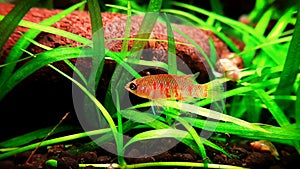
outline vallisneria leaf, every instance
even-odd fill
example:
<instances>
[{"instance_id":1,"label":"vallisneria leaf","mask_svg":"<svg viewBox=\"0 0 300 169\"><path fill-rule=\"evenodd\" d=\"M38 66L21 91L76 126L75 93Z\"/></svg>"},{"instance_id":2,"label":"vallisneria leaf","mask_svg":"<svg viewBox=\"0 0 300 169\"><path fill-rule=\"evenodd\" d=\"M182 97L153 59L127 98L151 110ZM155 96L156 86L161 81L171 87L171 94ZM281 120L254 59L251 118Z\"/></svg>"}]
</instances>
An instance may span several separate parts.
<instances>
[{"instance_id":1,"label":"vallisneria leaf","mask_svg":"<svg viewBox=\"0 0 300 169\"><path fill-rule=\"evenodd\" d=\"M170 129L162 129L150 130L140 133L136 135L128 142L127 143L124 147L124 149L130 145L131 144L138 141L153 139L166 138L175 138L179 140L186 138L192 139L192 138L187 131L177 129L173 129L169 128Z\"/></svg>"},{"instance_id":2,"label":"vallisneria leaf","mask_svg":"<svg viewBox=\"0 0 300 169\"><path fill-rule=\"evenodd\" d=\"M0 49L1 51L3 47L7 40L13 32L18 25L18 24L20 21L30 9L36 5L40 0L29 0L25 1L18 1L18 2L14 7L6 16L0 23L0 45Z\"/></svg>"},{"instance_id":3,"label":"vallisneria leaf","mask_svg":"<svg viewBox=\"0 0 300 169\"><path fill-rule=\"evenodd\" d=\"M10 64L2 69L0 73L0 79L3 81L8 78L11 74L15 67L16 63L15 61L20 59L21 55L23 54L23 50L20 49L26 49L30 45L30 41L27 40L30 39L34 39L42 30L31 29L22 35L22 36L16 43L10 51L9 55L7 57L5 62L8 64L8 63L12 63L14 64ZM55 15L49 18L44 20L39 23L40 25L49 26L60 20L73 11L81 6L86 2L84 1L70 7Z\"/></svg>"},{"instance_id":4,"label":"vallisneria leaf","mask_svg":"<svg viewBox=\"0 0 300 169\"><path fill-rule=\"evenodd\" d=\"M16 147L20 146L25 145L35 140L44 138L49 132L54 127L48 127L46 128L38 129L38 130L22 135L18 136L2 142L0 143L0 147ZM66 131L71 130L77 127L71 126L60 126L51 134L55 134L57 133Z\"/></svg>"},{"instance_id":5,"label":"vallisneria leaf","mask_svg":"<svg viewBox=\"0 0 300 169\"><path fill-rule=\"evenodd\" d=\"M103 26L100 8L98 1L87 1L90 16L91 20L92 32L92 37L93 45L92 50L93 48L92 66L90 76L88 82L88 84L89 90L93 90L93 93L96 92L95 90L98 86L104 65L105 53L105 52L104 31Z\"/></svg>"},{"instance_id":6,"label":"vallisneria leaf","mask_svg":"<svg viewBox=\"0 0 300 169\"><path fill-rule=\"evenodd\" d=\"M297 15L297 20L295 25L295 29L293 35L290 45L287 55L287 56L282 73L280 77L280 81L279 83L275 94L280 95L286 94L287 95L291 93L293 84L295 82L296 76L297 76L300 64L300 54L299 50L300 46L300 15ZM300 6L300 3L298 3L298 6Z\"/></svg>"},{"instance_id":7,"label":"vallisneria leaf","mask_svg":"<svg viewBox=\"0 0 300 169\"><path fill-rule=\"evenodd\" d=\"M290 124L287 118L284 113L274 100L271 98L269 96L265 91L261 89L258 89L254 91L256 92L256 93L266 105L269 110L280 126L285 126Z\"/></svg>"},{"instance_id":8,"label":"vallisneria leaf","mask_svg":"<svg viewBox=\"0 0 300 169\"><path fill-rule=\"evenodd\" d=\"M11 75L0 87L1 92L0 93L0 100L10 91L18 84L24 79L36 71L50 63L54 62L73 58L86 57L91 57L91 53L92 54L90 49L84 49L80 47L76 48L66 48L60 47L62 48L58 48L40 53L34 58L22 66Z\"/></svg>"},{"instance_id":9,"label":"vallisneria leaf","mask_svg":"<svg viewBox=\"0 0 300 169\"><path fill-rule=\"evenodd\" d=\"M299 80L298 85L299 83L296 95L296 99L295 106L296 104L295 109L295 114L296 124L299 129L300 127L300 82Z\"/></svg>"},{"instance_id":10,"label":"vallisneria leaf","mask_svg":"<svg viewBox=\"0 0 300 169\"><path fill-rule=\"evenodd\" d=\"M158 105L175 108L181 110L195 114L205 117L211 118L217 120L226 121L224 122L229 122L248 128L259 131L268 133L268 131L267 131L255 124L252 124L248 122L231 116L217 112L216 111L201 107L185 103L183 103L172 101L159 101L161 102L157 103Z\"/></svg>"},{"instance_id":11,"label":"vallisneria leaf","mask_svg":"<svg viewBox=\"0 0 300 169\"><path fill-rule=\"evenodd\" d=\"M145 124L153 128L157 129L161 129L170 128L170 126L169 126L155 118L155 116L151 114L147 113L143 113L133 110L129 109L126 109L121 111L122 116L123 116L128 119L132 121Z\"/></svg>"},{"instance_id":12,"label":"vallisneria leaf","mask_svg":"<svg viewBox=\"0 0 300 169\"><path fill-rule=\"evenodd\" d=\"M269 34L268 33L267 39L270 40L275 40L279 38L283 33L286 29L287 25L291 23L291 19L293 19L293 16L296 10L294 7L292 7L285 11L284 14L279 18Z\"/></svg>"},{"instance_id":13,"label":"vallisneria leaf","mask_svg":"<svg viewBox=\"0 0 300 169\"><path fill-rule=\"evenodd\" d=\"M0 160L10 157L16 154L35 149L38 146L42 147L44 146L56 144L66 142L71 140L78 139L86 137L95 135L104 134L110 132L111 132L111 128L106 128L102 129L91 131L75 134L68 135L52 139L46 140L45 140L41 143L39 142L24 146L21 147L17 149L1 154L0 155Z\"/></svg>"},{"instance_id":14,"label":"vallisneria leaf","mask_svg":"<svg viewBox=\"0 0 300 169\"><path fill-rule=\"evenodd\" d=\"M272 15L274 11L273 12L273 8L271 8L265 12L262 16L261 18L257 23L255 27L255 29L259 34L264 35L265 32L269 24L271 19L272 19Z\"/></svg>"},{"instance_id":15,"label":"vallisneria leaf","mask_svg":"<svg viewBox=\"0 0 300 169\"><path fill-rule=\"evenodd\" d=\"M90 44L91 44L91 40L88 39L76 34L74 34L70 32L55 28L54 27L46 26L32 22L24 20L22 20L19 22L19 26L22 26L28 28L36 29L41 31L58 35L64 37L68 38L81 43L85 45ZM5 17L2 15L0 15L0 20L1 20Z\"/></svg>"},{"instance_id":16,"label":"vallisneria leaf","mask_svg":"<svg viewBox=\"0 0 300 169\"><path fill-rule=\"evenodd\" d=\"M177 61L176 48L175 43L174 36L171 24L167 14L164 14L164 18L166 22L167 29L168 41L168 68L169 66L168 73L171 74L177 74Z\"/></svg>"}]
</instances>

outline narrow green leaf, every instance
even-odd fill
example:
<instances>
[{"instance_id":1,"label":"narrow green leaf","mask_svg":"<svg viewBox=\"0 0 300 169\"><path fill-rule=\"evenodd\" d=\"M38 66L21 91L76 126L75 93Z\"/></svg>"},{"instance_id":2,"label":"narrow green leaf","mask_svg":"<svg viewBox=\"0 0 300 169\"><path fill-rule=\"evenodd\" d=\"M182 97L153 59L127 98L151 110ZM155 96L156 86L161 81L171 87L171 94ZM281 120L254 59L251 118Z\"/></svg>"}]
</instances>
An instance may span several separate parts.
<instances>
[{"instance_id":1,"label":"narrow green leaf","mask_svg":"<svg viewBox=\"0 0 300 169\"><path fill-rule=\"evenodd\" d=\"M80 71L72 62L68 60L64 60L64 61L74 72L75 73L78 75L85 85L86 83L87 85L87 81L86 79L82 73ZM51 48L40 43L32 39L27 38L26 35L23 35L23 38L29 42L43 49L47 50L51 50L54 48ZM34 55L30 53L31 56L34 57ZM27 50L21 50L24 51L27 53L29 53L25 51Z\"/></svg>"},{"instance_id":2,"label":"narrow green leaf","mask_svg":"<svg viewBox=\"0 0 300 169\"><path fill-rule=\"evenodd\" d=\"M159 13L158 13L160 9L162 4L162 0L150 0L147 11L148 11L144 16L144 18L138 32L137 37L137 38L141 38L148 39L157 20ZM131 49L132 57L131 55L130 59L136 60L136 61L140 59L141 51L144 47L146 44L146 40L145 42L139 41L134 41L134 42Z\"/></svg>"},{"instance_id":3,"label":"narrow green leaf","mask_svg":"<svg viewBox=\"0 0 300 169\"><path fill-rule=\"evenodd\" d=\"M261 125L261 127L265 130L269 132L269 135L264 132L259 131L255 131L249 128L243 127L239 125L233 123L229 123L220 121L213 121L198 119L191 118L187 117L183 117L183 119L190 123L191 125L204 130L221 133L227 133L251 139L254 138L259 139L274 140L277 142L279 141L284 142L287 140L300 140L300 136L299 129L295 128L296 127L292 128L291 126L280 127L269 125Z\"/></svg>"},{"instance_id":4,"label":"narrow green leaf","mask_svg":"<svg viewBox=\"0 0 300 169\"><path fill-rule=\"evenodd\" d=\"M25 49L28 47L30 43L26 38L33 39L41 32L41 30L31 29L30 29L18 40L11 50L8 56L7 57L5 62L8 63L14 62L20 58L23 53L23 51L19 49ZM60 20L73 11L84 4L86 2L84 1L82 2L81 2L72 6L53 16L40 22L41 25L49 26ZM12 71L14 70L16 63L12 64L11 64L2 69L0 73L0 79L3 81L8 78L11 74ZM0 83L1 85L1 81Z\"/></svg>"},{"instance_id":5,"label":"narrow green leaf","mask_svg":"<svg viewBox=\"0 0 300 169\"><path fill-rule=\"evenodd\" d=\"M141 141L144 140L154 139L165 138L175 138L179 140L183 139L187 137L187 138L192 139L188 132L183 130L176 129L172 129L171 128L167 129L161 129L151 130L140 133L136 135L131 139L128 141L124 147L124 149L130 145L131 144L135 142Z\"/></svg>"},{"instance_id":6,"label":"narrow green leaf","mask_svg":"<svg viewBox=\"0 0 300 169\"><path fill-rule=\"evenodd\" d=\"M79 42L85 45L88 44L92 43L91 42L90 40L79 35L74 34L70 32L55 28L54 27L46 26L32 22L26 21L27 20L22 20L19 22L19 26L23 26L23 27L35 29L45 32L58 35L64 37L68 38L75 41ZM1 20L5 17L2 15L0 15L0 20Z\"/></svg>"},{"instance_id":7,"label":"narrow green leaf","mask_svg":"<svg viewBox=\"0 0 300 169\"><path fill-rule=\"evenodd\" d=\"M193 21L200 26L207 29L211 31L223 41L224 41L231 50L237 53L241 52L240 51L232 41L223 33L218 30L214 27L209 25L204 21L200 19L200 18L196 16L191 14L192 13L185 12L181 10L169 9L163 9L160 11L164 12L178 15L182 17L184 17L188 19Z\"/></svg>"},{"instance_id":8,"label":"narrow green leaf","mask_svg":"<svg viewBox=\"0 0 300 169\"><path fill-rule=\"evenodd\" d=\"M15 6L6 16L0 23L0 46L0 50L2 49L7 40L13 32L18 25L18 24L28 11L40 1L38 0L29 0L25 1L18 1L18 2Z\"/></svg>"},{"instance_id":9,"label":"narrow green leaf","mask_svg":"<svg viewBox=\"0 0 300 169\"><path fill-rule=\"evenodd\" d=\"M91 50L89 49L83 49L79 47L77 48L65 48L61 47L63 48L57 48L49 51L43 52L39 54L34 58L15 71L14 74L7 79L0 88L1 92L0 93L0 100L18 84L24 79L39 69L45 66L50 63L54 62L73 58L86 57L90 57L91 55Z\"/></svg>"},{"instance_id":10,"label":"narrow green leaf","mask_svg":"<svg viewBox=\"0 0 300 169\"><path fill-rule=\"evenodd\" d=\"M261 18L261 16L265 10L268 5L269 2L267 1L261 1L257 0L256 2L255 0L255 5L253 9L249 14L248 16L250 20L254 23L258 21L257 20Z\"/></svg>"},{"instance_id":11,"label":"narrow green leaf","mask_svg":"<svg viewBox=\"0 0 300 169\"><path fill-rule=\"evenodd\" d=\"M245 113L247 109L246 106L246 101L245 97L242 97L238 95L234 95L230 104L230 110L228 111L230 115L234 117L239 118L243 117L243 116Z\"/></svg>"},{"instance_id":12,"label":"narrow green leaf","mask_svg":"<svg viewBox=\"0 0 300 169\"><path fill-rule=\"evenodd\" d=\"M280 37L285 30L287 26L290 22L293 17L293 16L295 12L295 9L296 8L292 7L290 8L284 12L282 16L278 19L276 23L273 27L270 33L268 34L267 39L270 40L275 40L279 38L277 37Z\"/></svg>"},{"instance_id":13,"label":"narrow green leaf","mask_svg":"<svg viewBox=\"0 0 300 169\"><path fill-rule=\"evenodd\" d=\"M296 106L295 109L295 117L296 125L299 129L300 127L300 81L298 81L298 87L296 95L296 99L295 106Z\"/></svg>"},{"instance_id":14,"label":"narrow green leaf","mask_svg":"<svg viewBox=\"0 0 300 169\"><path fill-rule=\"evenodd\" d=\"M210 59L213 66L216 65L217 60L217 56L216 49L213 42L212 38L209 39L210 53Z\"/></svg>"},{"instance_id":15,"label":"narrow green leaf","mask_svg":"<svg viewBox=\"0 0 300 169\"><path fill-rule=\"evenodd\" d=\"M117 127L112 117L106 109L95 96L93 93L92 93L80 83L65 73L61 71L55 67L51 65L49 65L50 67L65 77L71 81L83 91L86 95L94 104L99 110L108 124L110 128L116 143L118 147L117 148L117 152L121 154L120 155L124 154L118 150L122 147L120 145L120 143L124 140L120 140L119 134L117 128Z\"/></svg>"},{"instance_id":16,"label":"narrow green leaf","mask_svg":"<svg viewBox=\"0 0 300 169\"><path fill-rule=\"evenodd\" d=\"M200 137L194 128L186 121L179 117L175 116L170 116L172 117L182 124L187 130L189 134L190 134L192 138L196 143L200 152L201 157L205 160L204 161L205 167L207 167L207 157L205 148L203 142L204 139L200 138Z\"/></svg>"},{"instance_id":17,"label":"narrow green leaf","mask_svg":"<svg viewBox=\"0 0 300 169\"><path fill-rule=\"evenodd\" d=\"M97 91L104 65L105 57L105 50L104 33L101 13L99 5L99 1L88 0L87 3L91 22L92 32L92 48L93 54L91 60L92 58L92 66L90 70L87 84L87 88L95 97ZM90 123L102 127L101 124L105 124L105 123L101 121L103 119L101 114L92 101L86 94L84 97L84 112L83 117L86 119L90 119Z\"/></svg>"},{"instance_id":18,"label":"narrow green leaf","mask_svg":"<svg viewBox=\"0 0 300 169\"><path fill-rule=\"evenodd\" d=\"M256 42L254 45L262 43L266 41L265 37L257 33L256 30L248 25L242 23L236 20L222 16L206 10L200 8L193 5L180 2L171 1L172 5L181 7L186 8L192 11L212 17L213 17L217 20L224 23L233 28L242 34L245 34L250 36ZM277 59L276 54L277 56L277 50L271 46L272 47L264 48L263 47L263 51L278 65L282 62L281 61ZM231 43L227 43L223 38L219 36L234 52L239 53L239 51L236 47L234 44L234 46L230 46ZM208 28L211 30L218 36L218 32L213 31L216 28ZM167 9L168 12L171 12L172 10Z\"/></svg>"},{"instance_id":19,"label":"narrow green leaf","mask_svg":"<svg viewBox=\"0 0 300 169\"><path fill-rule=\"evenodd\" d=\"M248 128L259 131L264 132L268 132L266 131L257 125L248 122L231 116L224 114L220 113L216 111L201 107L184 103L177 102L173 101L161 101L158 103L155 102L155 103L162 106L176 108L174 109L182 110L195 114L205 117L223 121L229 122Z\"/></svg>"},{"instance_id":20,"label":"narrow green leaf","mask_svg":"<svg viewBox=\"0 0 300 169\"><path fill-rule=\"evenodd\" d=\"M278 85L277 89L275 93L277 95L287 95L291 93L293 84L294 84L299 68L300 64L300 54L299 50L300 46L300 15L297 15L297 19L294 32L289 49L282 73L280 77L280 81ZM300 1L298 4L300 10Z\"/></svg>"},{"instance_id":21,"label":"narrow green leaf","mask_svg":"<svg viewBox=\"0 0 300 169\"><path fill-rule=\"evenodd\" d=\"M35 140L44 138L49 132L50 131L51 131L53 127L48 127L46 128L38 129L38 130L22 135L18 136L2 142L0 143L0 147L16 147L24 145L29 143ZM76 127L72 126L59 126L52 134L52 135L58 133L74 129Z\"/></svg>"},{"instance_id":22,"label":"narrow green leaf","mask_svg":"<svg viewBox=\"0 0 300 169\"><path fill-rule=\"evenodd\" d=\"M277 86L276 85L278 84L279 80L279 78L275 78L262 82L255 83L248 85L244 86L235 88L231 90L229 90L225 92L225 96L223 95L222 94L220 99L222 99L230 97L237 95L245 94L246 93L254 90L255 89L263 89L267 87ZM210 99L205 99L196 104L198 105L201 106L204 106L211 103L213 101Z\"/></svg>"},{"instance_id":23,"label":"narrow green leaf","mask_svg":"<svg viewBox=\"0 0 300 169\"><path fill-rule=\"evenodd\" d=\"M266 105L266 106L269 110L273 116L280 126L285 126L290 124L289 120L287 118L284 113L274 100L271 98L270 97L265 91L261 89L258 89L254 91L256 92L256 93L260 98Z\"/></svg>"},{"instance_id":24,"label":"narrow green leaf","mask_svg":"<svg viewBox=\"0 0 300 169\"><path fill-rule=\"evenodd\" d=\"M126 39L130 37L130 33L131 23L132 22L131 18L132 14L131 7L131 1L127 1L127 17L125 30L124 35L124 39L122 45L121 52L126 52L128 51L129 41L130 40Z\"/></svg>"},{"instance_id":25,"label":"narrow green leaf","mask_svg":"<svg viewBox=\"0 0 300 169\"><path fill-rule=\"evenodd\" d=\"M168 129L171 127L158 120L156 116L151 114L146 113L142 113L134 110L128 109L126 109L121 111L122 115L126 118L132 121L140 123L145 124L155 129ZM201 151L206 151L203 148L199 149L199 145L197 146L194 141L196 137L197 138L200 139L197 133L193 132L193 136L194 140L185 139L179 140L182 142L188 146L189 146L194 150L200 154ZM227 154L223 149L212 143L208 141L205 144L211 147L224 153L225 154ZM181 121L181 123L185 123L185 125L188 125L185 120L180 119ZM192 130L191 127L186 126L191 130ZM196 142L197 144L202 144L198 142L198 143ZM202 155L205 156L205 153ZM228 156L230 156L229 153ZM174 117L176 116L171 116Z\"/></svg>"},{"instance_id":26,"label":"narrow green leaf","mask_svg":"<svg viewBox=\"0 0 300 169\"><path fill-rule=\"evenodd\" d=\"M168 38L168 69L169 67L168 72L170 74L177 74L177 61L176 48L175 43L174 36L172 28L168 15L165 12L164 14L164 18L166 21L167 30Z\"/></svg>"},{"instance_id":27,"label":"narrow green leaf","mask_svg":"<svg viewBox=\"0 0 300 169\"><path fill-rule=\"evenodd\" d=\"M210 0L210 4L213 12L219 14L220 15L224 15L224 11L223 10L224 6L220 0Z\"/></svg>"},{"instance_id":28,"label":"narrow green leaf","mask_svg":"<svg viewBox=\"0 0 300 169\"><path fill-rule=\"evenodd\" d=\"M164 165L165 167L169 167L172 166L180 168L181 166L184 168L191 168L189 167L196 168L203 168L226 169L247 169L243 167L234 166L230 165L212 164L208 164L206 168L206 165L203 163L196 162L198 163L192 162L179 162L173 161L175 162L158 162L146 163L132 164L127 166L130 167L135 168L150 167L154 166L152 167L161 166L163 169Z\"/></svg>"},{"instance_id":29,"label":"narrow green leaf","mask_svg":"<svg viewBox=\"0 0 300 169\"><path fill-rule=\"evenodd\" d=\"M148 125L149 126L156 129L161 129L170 128L169 126L162 122L158 120L157 119L154 115L146 113L142 113L134 110L128 109L126 109L121 111L122 116L123 116L128 119L132 121Z\"/></svg>"},{"instance_id":30,"label":"narrow green leaf","mask_svg":"<svg viewBox=\"0 0 300 169\"><path fill-rule=\"evenodd\" d=\"M23 146L19 148L12 151L7 152L2 154L0 154L0 160L4 159L5 158L10 157L16 154L35 149L38 146L42 147L55 144L61 143L72 140L86 137L96 135L103 134L108 132L112 132L110 128L106 128L104 129L103 129L91 131L75 134L64 136L52 139L46 140L41 143L39 142L35 143L25 146Z\"/></svg>"},{"instance_id":31,"label":"narrow green leaf","mask_svg":"<svg viewBox=\"0 0 300 169\"><path fill-rule=\"evenodd\" d=\"M161 0L150 0L149 4L148 5L147 12L160 12L160 11L162 4L163 1Z\"/></svg>"},{"instance_id":32,"label":"narrow green leaf","mask_svg":"<svg viewBox=\"0 0 300 169\"><path fill-rule=\"evenodd\" d=\"M271 8L270 9L266 11L257 23L255 27L255 29L259 34L264 35L265 32L268 26L270 21L272 18L273 10L275 9Z\"/></svg>"},{"instance_id":33,"label":"narrow green leaf","mask_svg":"<svg viewBox=\"0 0 300 169\"><path fill-rule=\"evenodd\" d=\"M91 19L92 33L93 49L94 53L92 59L92 66L90 76L88 82L89 90L92 90L94 94L95 93L101 76L104 65L105 50L104 33L102 20L100 8L98 1L90 0L87 1L90 17Z\"/></svg>"},{"instance_id":34,"label":"narrow green leaf","mask_svg":"<svg viewBox=\"0 0 300 169\"><path fill-rule=\"evenodd\" d=\"M188 36L180 30L176 28L173 29L177 32L192 44L203 56L207 62L210 68L213 69L214 69L214 66L211 61L208 55L209 54L206 54L202 48L192 39L193 38Z\"/></svg>"}]
</instances>

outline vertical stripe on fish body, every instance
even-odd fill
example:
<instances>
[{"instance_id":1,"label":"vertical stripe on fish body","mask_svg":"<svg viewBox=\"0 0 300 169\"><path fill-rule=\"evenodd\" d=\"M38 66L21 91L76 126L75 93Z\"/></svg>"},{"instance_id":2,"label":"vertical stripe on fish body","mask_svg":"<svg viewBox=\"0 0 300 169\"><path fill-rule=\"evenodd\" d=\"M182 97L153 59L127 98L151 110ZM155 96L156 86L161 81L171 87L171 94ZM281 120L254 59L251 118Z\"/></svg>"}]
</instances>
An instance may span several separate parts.
<instances>
[{"instance_id":1,"label":"vertical stripe on fish body","mask_svg":"<svg viewBox=\"0 0 300 169\"><path fill-rule=\"evenodd\" d=\"M211 87L209 83L203 84L195 84L193 83L195 79L198 75L198 73L194 75L174 75L166 74L150 75L135 79L127 84L125 87L125 89L134 94L140 97L145 98L152 100L165 99L170 99L183 100L189 98L207 98L209 94L208 92Z\"/></svg>"}]
</instances>

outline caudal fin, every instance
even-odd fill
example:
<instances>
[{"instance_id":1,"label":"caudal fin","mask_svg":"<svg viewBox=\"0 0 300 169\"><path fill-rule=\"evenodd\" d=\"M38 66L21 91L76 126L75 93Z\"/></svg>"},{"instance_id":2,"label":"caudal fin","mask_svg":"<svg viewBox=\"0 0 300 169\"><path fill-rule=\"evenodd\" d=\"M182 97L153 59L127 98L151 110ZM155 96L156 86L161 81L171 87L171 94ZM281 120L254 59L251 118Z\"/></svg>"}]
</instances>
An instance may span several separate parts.
<instances>
[{"instance_id":1,"label":"caudal fin","mask_svg":"<svg viewBox=\"0 0 300 169\"><path fill-rule=\"evenodd\" d=\"M214 100L218 100L221 99L223 94L224 94L224 90L223 83L219 80L214 80L204 84L199 84L198 87L198 97L201 98L210 98Z\"/></svg>"}]
</instances>

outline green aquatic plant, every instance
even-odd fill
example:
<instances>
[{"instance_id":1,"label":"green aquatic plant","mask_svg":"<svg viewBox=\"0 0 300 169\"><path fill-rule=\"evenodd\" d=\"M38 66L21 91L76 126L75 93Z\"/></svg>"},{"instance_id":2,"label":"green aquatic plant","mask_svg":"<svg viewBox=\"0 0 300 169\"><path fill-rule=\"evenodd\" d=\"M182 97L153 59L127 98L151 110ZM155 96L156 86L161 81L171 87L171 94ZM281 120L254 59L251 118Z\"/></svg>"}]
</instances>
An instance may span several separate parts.
<instances>
[{"instance_id":1,"label":"green aquatic plant","mask_svg":"<svg viewBox=\"0 0 300 169\"><path fill-rule=\"evenodd\" d=\"M114 142L117 148L118 164L80 164L80 168L89 165L97 167L107 167L111 165L116 168L136 168L156 166L180 166L218 168L243 168L233 166L213 164L208 160L205 146L211 147L232 158L230 154L212 141L222 139L213 137L206 139L199 135L198 131L204 129L212 132L229 134L248 139L267 140L294 146L300 154L299 129L300 124L299 105L300 101L299 74L300 54L296 51L300 43L299 31L300 32L299 14L295 20L296 6L291 6L277 21L272 30L266 31L274 12L273 8L268 9L257 22L255 27L250 26L222 15L221 3L215 4L213 12L188 4L173 1L169 1L169 6L180 7L194 14L175 9L164 9L161 1L151 0L147 6L140 6L133 1L105 5L110 11L127 12L126 28L121 51L113 52L104 47L104 42L112 39L104 39L103 26L98 2L92 1L83 1L38 24L23 20L15 22L5 37L0 38L0 48L4 45L7 39L17 25L31 28L19 40L10 52L7 60L0 68L0 100L25 78L44 66L48 66L62 75L83 91L86 97L85 102L89 105L93 105L99 118L103 118L109 125L105 128L48 139L40 143L31 141L44 138L49 128L41 129L0 143L1 149L0 160L25 151L32 150L38 146L45 146L77 140L86 137L97 136L98 138L73 151L84 151L87 147L94 148L108 142ZM232 51L243 58L246 69L241 72L241 78L233 89L224 92L219 99L226 99L226 108L222 112L222 107L215 110L210 110L204 107L217 101L216 100L206 99L191 103L182 103L173 101L155 102L148 102L125 108L121 107L122 102L121 98L126 90L107 91L105 102L100 102L95 95L95 88L102 84L98 83L103 70L104 58L115 60L120 67L115 68L115 76L119 78L124 70L131 76L137 78L141 77L134 68L139 65L145 65L149 67L156 67L167 70L171 74L183 74L176 68L176 57L172 57L176 52L176 42L172 32L177 31L201 52L203 50L191 39L171 26L171 22L167 15L149 14L152 12L163 12L179 16L188 19L198 26L210 30L227 44ZM178 140L191 148L204 159L203 163L181 162L153 162L129 165L124 158L124 153L130 145L147 140L166 138L166 137ZM168 63L141 60L141 52L148 40L151 33L140 34L135 38L129 38L132 13L141 13L147 11L140 32L151 32L153 26L158 19L163 20L167 27L168 39ZM61 19L67 14L80 7L87 2L92 22L93 39L90 40L63 30L56 29L49 26ZM83 44L81 47L61 47L52 49L46 47L32 40L41 32L48 32L74 40ZM68 59L87 57L93 59L92 75L87 80ZM28 54L28 62L14 71L17 62L21 61L21 56L30 43L43 47L46 51L38 54ZM50 63L64 61L79 75L82 83L63 72ZM137 108L147 107L154 106L161 107L157 111L165 117L159 115L140 112ZM211 48L210 59L207 54L202 53L209 63L210 67L214 69L216 54L211 42ZM227 35L233 35L244 43L245 47L241 52ZM135 134L127 143L122 136L131 131L137 131L142 128L144 130ZM7 17L1 16L2 24L5 28L11 23L8 18L18 14L12 12ZM71 126L60 126L53 134L73 130ZM265 113L269 113L270 121L261 121L260 116ZM122 88L128 79L119 80L116 87ZM128 51L128 40L135 40L132 49ZM194 13L201 14L207 16L206 20L198 18ZM56 166L57 162L50 159L46 164ZM20 19L26 14L25 10L17 15ZM295 26L291 31L286 29L288 24ZM218 121L209 121L202 118L205 117L213 118ZM183 130L171 125L183 126ZM295 108L283 106L287 103ZM111 84L117 80L113 77ZM82 47L87 45L92 48L86 48ZM191 114L194 116L187 116L183 114ZM295 122L290 121L292 117ZM116 102L111 98L115 97Z\"/></svg>"}]
</instances>

